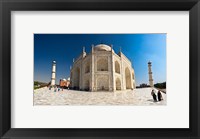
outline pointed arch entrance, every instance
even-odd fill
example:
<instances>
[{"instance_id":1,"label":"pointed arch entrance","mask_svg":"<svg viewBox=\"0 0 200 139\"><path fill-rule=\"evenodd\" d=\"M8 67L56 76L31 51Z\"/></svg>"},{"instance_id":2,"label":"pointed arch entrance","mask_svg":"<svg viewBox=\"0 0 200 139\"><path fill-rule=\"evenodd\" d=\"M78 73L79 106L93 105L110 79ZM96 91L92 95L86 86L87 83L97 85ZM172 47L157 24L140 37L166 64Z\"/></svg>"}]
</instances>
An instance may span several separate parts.
<instances>
[{"instance_id":1,"label":"pointed arch entrance","mask_svg":"<svg viewBox=\"0 0 200 139\"><path fill-rule=\"evenodd\" d=\"M108 76L101 76L97 78L97 91L108 91L109 89L109 80Z\"/></svg>"}]
</instances>

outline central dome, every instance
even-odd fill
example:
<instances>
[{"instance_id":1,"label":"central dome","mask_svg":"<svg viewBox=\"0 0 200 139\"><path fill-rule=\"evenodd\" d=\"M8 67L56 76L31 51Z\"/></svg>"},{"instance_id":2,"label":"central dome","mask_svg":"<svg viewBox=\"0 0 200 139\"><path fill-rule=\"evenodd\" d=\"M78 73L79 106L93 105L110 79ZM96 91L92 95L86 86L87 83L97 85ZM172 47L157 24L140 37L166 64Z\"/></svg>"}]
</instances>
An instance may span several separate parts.
<instances>
[{"instance_id":1,"label":"central dome","mask_svg":"<svg viewBox=\"0 0 200 139\"><path fill-rule=\"evenodd\" d=\"M95 46L94 49L94 50L99 51L111 51L111 47L105 44L99 44Z\"/></svg>"}]
</instances>

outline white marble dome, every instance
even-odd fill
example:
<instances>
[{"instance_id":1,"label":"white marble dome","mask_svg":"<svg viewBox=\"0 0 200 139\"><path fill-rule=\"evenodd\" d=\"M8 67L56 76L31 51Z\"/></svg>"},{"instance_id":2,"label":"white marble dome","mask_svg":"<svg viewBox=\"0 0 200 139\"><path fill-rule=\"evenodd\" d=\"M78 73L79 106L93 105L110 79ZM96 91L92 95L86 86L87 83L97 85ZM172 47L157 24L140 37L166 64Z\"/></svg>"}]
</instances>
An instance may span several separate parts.
<instances>
[{"instance_id":1,"label":"white marble dome","mask_svg":"<svg viewBox=\"0 0 200 139\"><path fill-rule=\"evenodd\" d=\"M99 44L95 46L94 49L96 51L111 51L111 47L105 44Z\"/></svg>"}]
</instances>

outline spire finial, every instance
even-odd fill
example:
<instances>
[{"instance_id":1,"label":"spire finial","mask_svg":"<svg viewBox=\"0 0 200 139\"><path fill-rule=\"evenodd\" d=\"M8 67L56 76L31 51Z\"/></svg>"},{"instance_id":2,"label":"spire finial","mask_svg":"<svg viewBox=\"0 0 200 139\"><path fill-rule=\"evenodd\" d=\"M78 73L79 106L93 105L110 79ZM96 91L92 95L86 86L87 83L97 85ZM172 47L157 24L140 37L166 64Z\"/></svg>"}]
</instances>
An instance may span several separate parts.
<instances>
[{"instance_id":1,"label":"spire finial","mask_svg":"<svg viewBox=\"0 0 200 139\"><path fill-rule=\"evenodd\" d=\"M91 48L92 46L92 53L94 50L94 44L92 44Z\"/></svg>"},{"instance_id":2,"label":"spire finial","mask_svg":"<svg viewBox=\"0 0 200 139\"><path fill-rule=\"evenodd\" d=\"M85 47L83 45L83 54L85 51Z\"/></svg>"},{"instance_id":3,"label":"spire finial","mask_svg":"<svg viewBox=\"0 0 200 139\"><path fill-rule=\"evenodd\" d=\"M151 65L151 61L149 60L148 64Z\"/></svg>"}]
</instances>

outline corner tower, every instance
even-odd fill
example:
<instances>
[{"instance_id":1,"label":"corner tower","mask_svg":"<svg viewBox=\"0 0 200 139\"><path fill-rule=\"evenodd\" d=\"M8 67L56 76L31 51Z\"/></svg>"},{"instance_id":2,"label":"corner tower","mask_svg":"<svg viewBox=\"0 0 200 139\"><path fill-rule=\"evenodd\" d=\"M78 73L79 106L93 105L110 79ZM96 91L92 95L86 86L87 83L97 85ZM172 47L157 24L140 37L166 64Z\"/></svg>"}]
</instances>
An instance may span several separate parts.
<instances>
[{"instance_id":1,"label":"corner tower","mask_svg":"<svg viewBox=\"0 0 200 139\"><path fill-rule=\"evenodd\" d=\"M154 86L153 81L152 71L151 66L152 68L152 64L149 60L148 65L148 69L149 79L149 83L150 87L153 87Z\"/></svg>"},{"instance_id":2,"label":"corner tower","mask_svg":"<svg viewBox=\"0 0 200 139\"><path fill-rule=\"evenodd\" d=\"M52 61L52 75L51 82L51 86L54 86L55 85L56 75L56 61Z\"/></svg>"}]
</instances>

